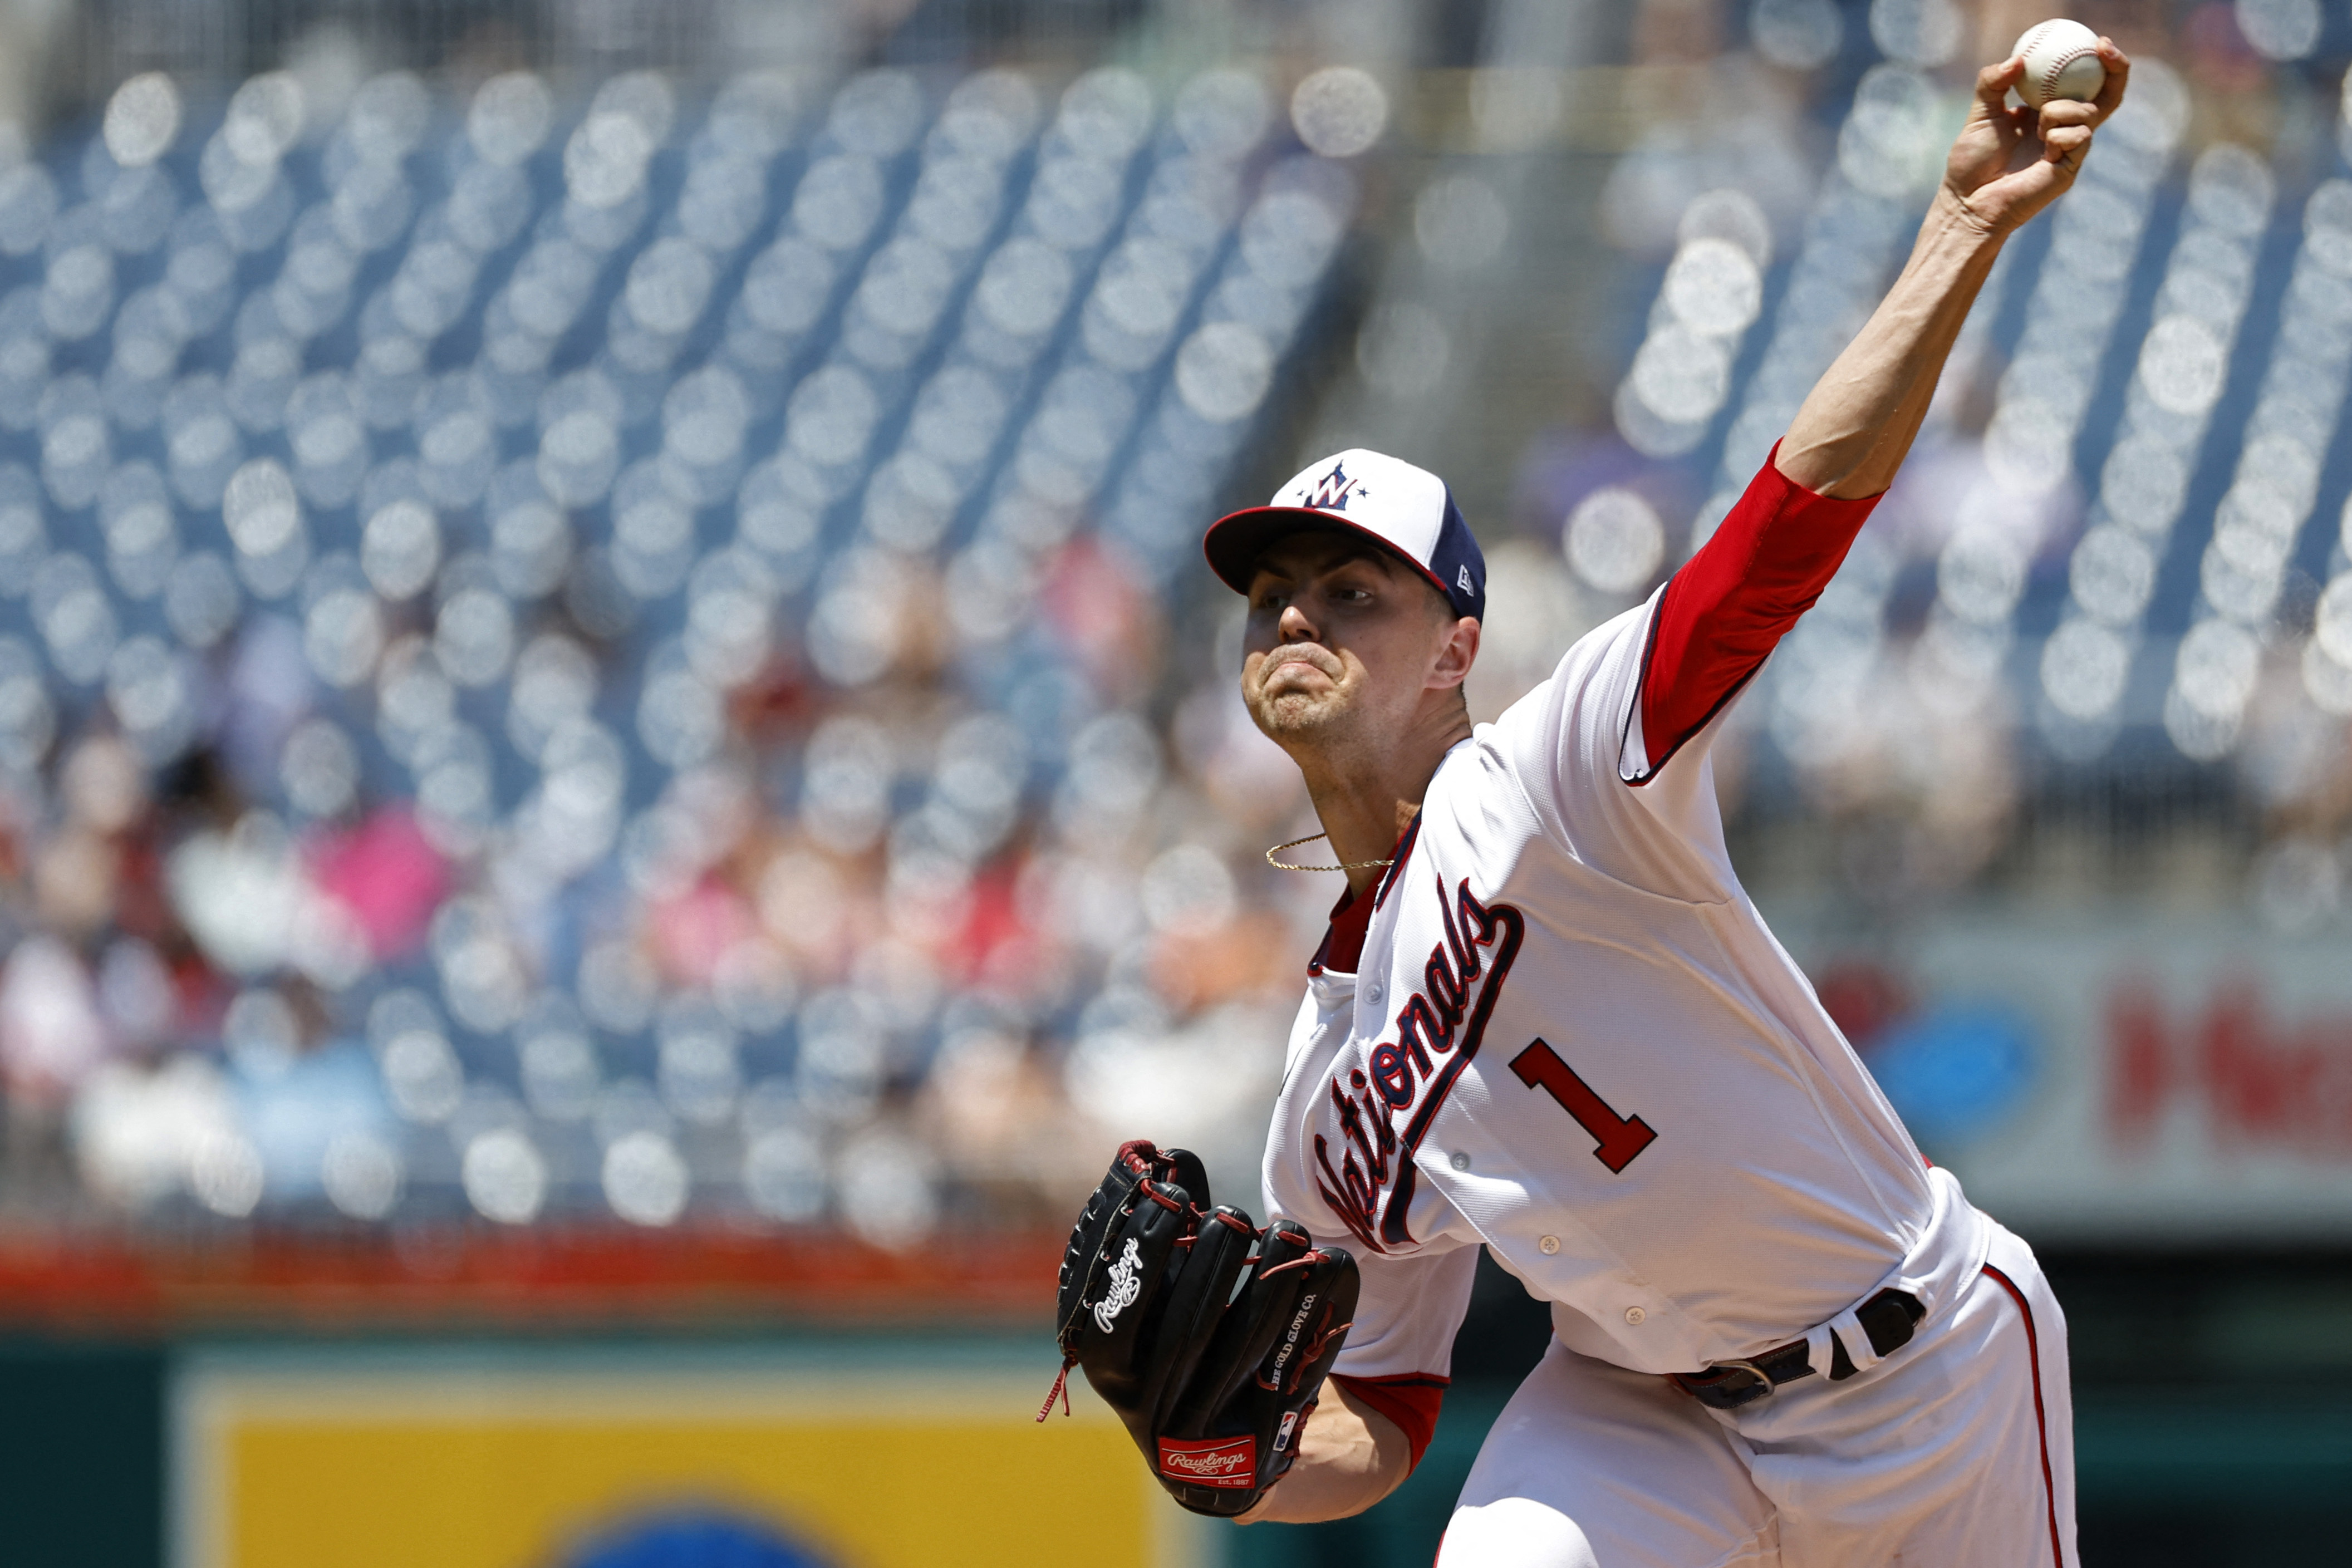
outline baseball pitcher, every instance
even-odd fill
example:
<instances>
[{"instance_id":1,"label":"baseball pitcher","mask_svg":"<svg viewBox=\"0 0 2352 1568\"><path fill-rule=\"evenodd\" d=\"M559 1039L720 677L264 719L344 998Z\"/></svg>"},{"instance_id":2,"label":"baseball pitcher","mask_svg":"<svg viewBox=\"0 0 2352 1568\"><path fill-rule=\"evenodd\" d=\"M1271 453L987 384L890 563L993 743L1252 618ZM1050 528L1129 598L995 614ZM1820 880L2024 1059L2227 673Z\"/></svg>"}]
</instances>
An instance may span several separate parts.
<instances>
[{"instance_id":1,"label":"baseball pitcher","mask_svg":"<svg viewBox=\"0 0 2352 1568\"><path fill-rule=\"evenodd\" d=\"M1297 762L1347 886L1308 971L1263 1175L1269 1228L1211 1199L1207 1173L1187 1154L1129 1144L1082 1218L1062 1273L1063 1349L1126 1421L1158 1477L1189 1508L1250 1520L1316 1521L1364 1511L1405 1479L1432 1436L1481 1245L1551 1309L1554 1341L1487 1437L1444 1537L1440 1568L1711 1568L1738 1564L2075 1565L2065 1324L2032 1253L1928 1164L1740 885L1727 852L1708 754L1727 707L1829 580L1914 440L1952 342L2006 238L2070 186L2098 126L2123 100L2128 61L2105 38L2097 99L2011 109L2021 60L1986 68L1908 264L1715 535L1649 600L1578 641L1551 676L1490 725L1471 726L1461 689L1478 651L1486 586L1481 550L1437 476L1366 450L1329 457L1207 532L1210 566L1249 601L1243 692L1256 723Z\"/></svg>"}]
</instances>

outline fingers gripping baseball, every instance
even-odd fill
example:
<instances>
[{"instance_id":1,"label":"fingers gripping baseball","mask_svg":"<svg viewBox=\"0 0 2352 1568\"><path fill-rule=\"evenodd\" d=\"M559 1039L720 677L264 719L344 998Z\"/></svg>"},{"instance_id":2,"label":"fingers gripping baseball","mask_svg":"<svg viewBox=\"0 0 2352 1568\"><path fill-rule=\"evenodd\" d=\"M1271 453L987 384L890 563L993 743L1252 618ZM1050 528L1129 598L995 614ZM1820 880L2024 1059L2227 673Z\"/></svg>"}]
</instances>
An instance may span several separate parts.
<instances>
[{"instance_id":1,"label":"fingers gripping baseball","mask_svg":"<svg viewBox=\"0 0 2352 1568\"><path fill-rule=\"evenodd\" d=\"M2105 74L2099 91L2088 100L2052 98L2037 108L2008 102L2026 74L2026 61L2015 57L1979 71L1969 117L1948 161L1945 185L1964 217L1990 232L2005 232L2024 223L2071 186L2098 128L2120 106L2127 87L2130 61L2110 40L2102 37L2096 48ZM2029 147L2032 155L2019 162Z\"/></svg>"}]
</instances>

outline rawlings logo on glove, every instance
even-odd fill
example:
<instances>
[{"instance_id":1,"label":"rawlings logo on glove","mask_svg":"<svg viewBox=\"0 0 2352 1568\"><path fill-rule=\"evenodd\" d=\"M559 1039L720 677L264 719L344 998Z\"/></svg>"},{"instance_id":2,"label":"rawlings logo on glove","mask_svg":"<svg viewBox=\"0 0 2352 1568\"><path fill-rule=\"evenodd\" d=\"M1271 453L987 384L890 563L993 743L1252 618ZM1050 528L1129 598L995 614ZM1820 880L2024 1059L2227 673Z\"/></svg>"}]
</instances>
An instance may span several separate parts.
<instances>
[{"instance_id":1,"label":"rawlings logo on glove","mask_svg":"<svg viewBox=\"0 0 2352 1568\"><path fill-rule=\"evenodd\" d=\"M1094 1306L1092 1314L1099 1332L1109 1333L1118 1314L1139 1298L1141 1287L1138 1275L1140 1261L1139 1240L1129 1238L1120 1259L1110 1267L1109 1289L1102 1300Z\"/></svg>"},{"instance_id":2,"label":"rawlings logo on glove","mask_svg":"<svg viewBox=\"0 0 2352 1568\"><path fill-rule=\"evenodd\" d=\"M1246 1437L1222 1441L1186 1442L1166 1437L1159 1439L1160 1470L1163 1476L1224 1488L1255 1486L1256 1444L1254 1437Z\"/></svg>"},{"instance_id":3,"label":"rawlings logo on glove","mask_svg":"<svg viewBox=\"0 0 2352 1568\"><path fill-rule=\"evenodd\" d=\"M1237 1207L1211 1207L1206 1174L1196 1155L1137 1141L1124 1145L1078 1220L1062 1266L1056 1324L1066 1363L1039 1419L1048 1414L1073 1365L1120 1416L1156 1476L1181 1505L1197 1512L1231 1517L1246 1511L1290 1468L1297 1434L1344 1341L1359 1290L1356 1265L1343 1249L1318 1248L1297 1225L1280 1220L1262 1231Z\"/></svg>"}]
</instances>

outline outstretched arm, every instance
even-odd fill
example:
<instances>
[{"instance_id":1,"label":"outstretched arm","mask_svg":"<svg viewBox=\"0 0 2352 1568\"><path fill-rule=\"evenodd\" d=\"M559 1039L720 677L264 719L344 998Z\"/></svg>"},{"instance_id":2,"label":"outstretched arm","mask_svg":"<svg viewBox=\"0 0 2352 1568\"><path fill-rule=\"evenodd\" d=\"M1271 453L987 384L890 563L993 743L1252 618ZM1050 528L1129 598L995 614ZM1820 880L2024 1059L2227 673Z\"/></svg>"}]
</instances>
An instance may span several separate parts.
<instances>
[{"instance_id":1,"label":"outstretched arm","mask_svg":"<svg viewBox=\"0 0 2352 1568\"><path fill-rule=\"evenodd\" d=\"M1870 320L1814 386L1772 457L1714 535L1668 584L1654 627L1639 710L1640 733L1621 763L1629 782L1643 782L1731 699L1831 580L1877 498L1892 482L1927 413L1946 359L2006 236L2071 186L2095 130L2123 100L2130 63L2110 40L2101 39L2107 80L2095 102L2055 101L2037 111L2006 107L2006 94L2024 71L2018 58L1986 68L1908 263ZM2011 170L2029 135L2039 135L2039 155Z\"/></svg>"},{"instance_id":2,"label":"outstretched arm","mask_svg":"<svg viewBox=\"0 0 2352 1568\"><path fill-rule=\"evenodd\" d=\"M2097 126L2121 104L2130 62L2104 37L2099 47L2107 79L2095 102L2053 101L2039 110L2007 107L2006 95L2024 73L2016 57L1980 71L1967 122L1950 152L1945 174L1906 267L1864 328L1826 371L1799 412L1778 452L1777 465L1785 476L1816 494L1848 499L1875 496L1891 483L1926 414L1943 364L2006 236L2071 186ZM2018 170L2009 167L2029 135L2039 135L2041 153Z\"/></svg>"}]
</instances>

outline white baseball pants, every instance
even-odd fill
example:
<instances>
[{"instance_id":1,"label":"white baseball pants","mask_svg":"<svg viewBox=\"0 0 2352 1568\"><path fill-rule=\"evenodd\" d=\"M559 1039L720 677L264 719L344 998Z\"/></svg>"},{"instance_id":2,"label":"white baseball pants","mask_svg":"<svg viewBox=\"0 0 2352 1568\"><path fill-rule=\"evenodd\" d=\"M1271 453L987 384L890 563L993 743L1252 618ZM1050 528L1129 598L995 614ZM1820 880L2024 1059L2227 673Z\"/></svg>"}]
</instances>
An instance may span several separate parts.
<instances>
[{"instance_id":1,"label":"white baseball pants","mask_svg":"<svg viewBox=\"0 0 2352 1568\"><path fill-rule=\"evenodd\" d=\"M1987 1266L1956 1303L1884 1362L1841 1383L1808 1376L1738 1412L1714 1412L1664 1380L1570 1353L1555 1340L1487 1436L1442 1544L1437 1568L1853 1568L1915 1563L1924 1568L2075 1568L2071 1406L2063 1317L2029 1248L1995 1225Z\"/></svg>"}]
</instances>

